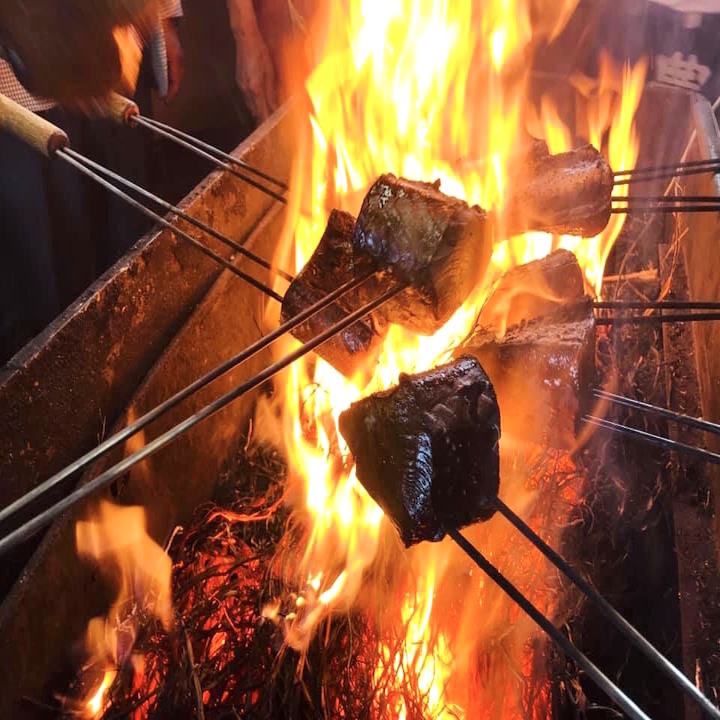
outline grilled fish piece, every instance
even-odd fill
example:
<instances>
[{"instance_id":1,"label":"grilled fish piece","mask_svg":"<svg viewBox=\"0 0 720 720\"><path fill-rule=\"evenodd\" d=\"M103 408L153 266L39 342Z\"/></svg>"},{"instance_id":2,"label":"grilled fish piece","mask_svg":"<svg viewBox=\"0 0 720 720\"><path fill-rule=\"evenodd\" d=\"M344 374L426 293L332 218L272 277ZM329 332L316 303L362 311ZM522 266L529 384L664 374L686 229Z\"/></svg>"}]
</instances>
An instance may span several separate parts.
<instances>
[{"instance_id":1,"label":"grilled fish piece","mask_svg":"<svg viewBox=\"0 0 720 720\"><path fill-rule=\"evenodd\" d=\"M494 501L499 489L499 462L500 414L493 386L479 362L474 357L462 357L447 365L414 376L402 375L396 388L369 396L354 404L340 416L339 428L355 458L358 479L396 526L406 547L425 540L436 541L442 540L447 528L460 528L491 517L495 512Z\"/></svg>"},{"instance_id":2,"label":"grilled fish piece","mask_svg":"<svg viewBox=\"0 0 720 720\"><path fill-rule=\"evenodd\" d=\"M433 184L411 181L386 174L377 179L365 198L357 222L353 239L356 259L369 258L379 267L390 271L396 277L413 285L378 311L379 316L421 334L432 335L443 325L464 301L482 278L490 260L492 250L491 225L485 212L440 192L439 181Z\"/></svg>"},{"instance_id":3,"label":"grilled fish piece","mask_svg":"<svg viewBox=\"0 0 720 720\"><path fill-rule=\"evenodd\" d=\"M482 308L479 317L479 325L502 333L506 327L552 314L563 306L573 304L579 308L580 318L585 311L585 295L583 273L574 254L566 250L557 250L544 258L522 265L517 266L504 274Z\"/></svg>"},{"instance_id":4,"label":"grilled fish piece","mask_svg":"<svg viewBox=\"0 0 720 720\"><path fill-rule=\"evenodd\" d=\"M613 173L605 158L590 144L574 150L555 155L540 151L538 146L527 156L524 167L512 176L508 183L509 195L497 215L499 231L505 236L512 236L528 231L543 231L551 233L593 237L605 228L610 218Z\"/></svg>"},{"instance_id":5,"label":"grilled fish piece","mask_svg":"<svg viewBox=\"0 0 720 720\"><path fill-rule=\"evenodd\" d=\"M595 379L595 324L591 298L585 297L580 301L569 303L553 313L510 327L502 338L497 337L493 331L479 328L458 352L475 356L493 379L503 419L504 430L507 437L520 438L564 449L574 449L582 415L592 406L591 392Z\"/></svg>"},{"instance_id":6,"label":"grilled fish piece","mask_svg":"<svg viewBox=\"0 0 720 720\"><path fill-rule=\"evenodd\" d=\"M333 210L330 215L325 233L311 258L288 288L282 303L281 321L286 322L326 296L341 285L373 269L373 264L366 258L354 257L352 241L355 220L349 213ZM360 320L319 347L316 352L342 374L348 377L363 369L368 370L380 349L381 342L386 332L381 320L369 316ZM307 342L331 326L379 295L382 275L373 278L312 317L291 332L300 341Z\"/></svg>"}]
</instances>

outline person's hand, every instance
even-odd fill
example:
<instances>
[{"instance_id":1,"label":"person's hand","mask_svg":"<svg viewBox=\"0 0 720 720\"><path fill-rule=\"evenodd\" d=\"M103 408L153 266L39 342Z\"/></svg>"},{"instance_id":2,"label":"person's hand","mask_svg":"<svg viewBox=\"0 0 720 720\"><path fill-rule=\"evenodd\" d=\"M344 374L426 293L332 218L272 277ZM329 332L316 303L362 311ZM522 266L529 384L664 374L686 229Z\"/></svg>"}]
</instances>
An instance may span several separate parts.
<instances>
[{"instance_id":1,"label":"person's hand","mask_svg":"<svg viewBox=\"0 0 720 720\"><path fill-rule=\"evenodd\" d=\"M241 91L249 109L257 121L261 122L268 118L277 107L277 88L274 67L267 47L258 30L257 34L243 37L242 44L238 43L236 55L236 82Z\"/></svg>"},{"instance_id":2,"label":"person's hand","mask_svg":"<svg viewBox=\"0 0 720 720\"><path fill-rule=\"evenodd\" d=\"M164 20L162 24L164 33L167 54L168 66L168 92L165 98L166 102L172 102L177 95L180 89L184 75L184 55L178 32L172 20Z\"/></svg>"}]
</instances>

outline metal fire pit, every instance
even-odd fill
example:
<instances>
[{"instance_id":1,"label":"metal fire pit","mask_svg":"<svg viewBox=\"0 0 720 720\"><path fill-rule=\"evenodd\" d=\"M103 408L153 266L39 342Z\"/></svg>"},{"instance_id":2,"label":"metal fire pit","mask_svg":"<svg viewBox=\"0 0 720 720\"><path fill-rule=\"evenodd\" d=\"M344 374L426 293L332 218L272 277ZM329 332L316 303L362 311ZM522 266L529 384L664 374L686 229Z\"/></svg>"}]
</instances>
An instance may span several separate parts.
<instances>
[{"instance_id":1,"label":"metal fire pit","mask_svg":"<svg viewBox=\"0 0 720 720\"><path fill-rule=\"evenodd\" d=\"M5 431L0 439L0 505L6 505L92 447L111 427L119 428L260 337L259 323L266 298L165 231L147 236L45 332L13 359L0 381L0 422ZM74 525L87 509L82 505L55 523L42 540L17 553L3 575L8 587L32 550L31 556L0 608L0 653L7 670L0 674L0 718L31 718L44 715L22 698L42 698L83 633L89 618L107 610L108 592L93 571L75 556ZM162 543L176 523L187 521L198 504L212 496L219 470L233 451L254 404L252 394L235 403L157 455L137 467L105 494L116 502L146 506L152 536ZM675 524L680 563L684 671L694 678L698 659L701 671L714 684L720 671L712 663L704 665L702 593L691 585L700 577L716 577L713 513L702 504L719 481L705 466L695 466L686 483L678 482ZM691 93L663 87L647 87L638 115L641 143L640 165L678 162L692 133L696 133L689 160L720 156L718 128L707 101ZM284 213L266 197L224 172L211 174L183 203L184 209L270 259L283 227ZM286 108L267 121L235 154L283 180L290 180L290 165L298 131L296 115ZM690 215L690 239L685 244L690 298L720 299L720 280L712 271L720 228L715 215ZM687 390L685 410L720 419L720 394L712 392L720 377L720 360L711 353L720 327L698 324L693 333L698 353L687 371L698 382ZM144 436L144 442L269 363L267 352L228 374L158 423ZM577 109L572 89L558 78L538 75L531 89L535 98L551 94L568 126L574 128ZM120 457L116 452L90 469L81 482L86 481ZM708 179L693 180L693 191L709 195ZM214 251L228 255L225 247L207 238ZM689 547L700 537L703 548ZM660 183L646 192L664 191Z\"/></svg>"}]
</instances>

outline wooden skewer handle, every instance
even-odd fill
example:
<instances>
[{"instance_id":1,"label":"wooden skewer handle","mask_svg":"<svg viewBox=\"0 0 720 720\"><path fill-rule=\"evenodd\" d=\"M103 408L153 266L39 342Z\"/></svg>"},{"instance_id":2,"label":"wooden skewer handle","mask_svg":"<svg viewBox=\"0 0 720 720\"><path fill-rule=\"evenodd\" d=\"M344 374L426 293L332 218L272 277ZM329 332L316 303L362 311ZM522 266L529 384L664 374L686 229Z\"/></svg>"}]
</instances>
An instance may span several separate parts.
<instances>
[{"instance_id":1,"label":"wooden skewer handle","mask_svg":"<svg viewBox=\"0 0 720 720\"><path fill-rule=\"evenodd\" d=\"M129 99L117 93L112 93L106 109L106 116L118 124L129 125L133 117L139 115L139 109L136 103Z\"/></svg>"},{"instance_id":2,"label":"wooden skewer handle","mask_svg":"<svg viewBox=\"0 0 720 720\"><path fill-rule=\"evenodd\" d=\"M41 117L1 94L0 95L0 128L7 131L45 156L51 157L58 149L69 146L69 138L65 132Z\"/></svg>"}]
</instances>

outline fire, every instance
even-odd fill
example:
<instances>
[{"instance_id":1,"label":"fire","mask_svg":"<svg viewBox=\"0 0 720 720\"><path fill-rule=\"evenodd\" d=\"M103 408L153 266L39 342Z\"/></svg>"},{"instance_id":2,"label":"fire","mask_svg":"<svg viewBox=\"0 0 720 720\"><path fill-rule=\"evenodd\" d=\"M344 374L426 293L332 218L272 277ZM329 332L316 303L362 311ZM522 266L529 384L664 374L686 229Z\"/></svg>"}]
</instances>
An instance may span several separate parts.
<instances>
[{"instance_id":1,"label":"fire","mask_svg":"<svg viewBox=\"0 0 720 720\"><path fill-rule=\"evenodd\" d=\"M547 141L552 153L570 149L573 136L583 138L605 151L615 171L634 167L639 145L634 122L644 80L645 63L617 72L607 60L598 82L576 81L586 120L582 126L567 128L549 97L536 110L527 103L528 49L541 36L556 37L576 6L575 0L349 0L329 4L331 34L318 52L323 58L306 85L311 104L307 142L299 148L290 212L291 240L278 251L278 265L304 267L321 238L331 207L357 213L367 188L382 173L441 183L445 192L491 210L502 202L515 152L528 130ZM514 604L470 569L465 558L448 542L404 550L393 537L383 513L358 482L350 453L338 430L339 414L364 395L396 384L400 374L424 371L442 362L469 333L492 286L505 271L563 247L576 253L590 287L599 292L605 263L624 220L615 215L604 232L594 238L553 237L542 232L497 239L487 275L448 322L432 337L420 337L395 325L390 328L377 363L348 381L320 358L307 358L288 369L285 388L273 401L281 405L281 435L294 485L301 490L296 512L308 529L305 542L290 564L294 588L300 587L292 612L280 616L281 600L267 605L262 617L284 623L288 645L303 653L323 622L334 614L358 609L401 634L399 643L379 642L375 680L384 679L381 717L413 718L419 708L408 706L404 693L413 686L425 717L541 717L542 711L525 712L519 678L527 678L536 630ZM88 627L87 649L105 673L102 681L85 702L85 716L94 718L107 707L107 691L120 664L131 661L138 608L171 626L170 559L147 535L143 510L102 505L96 519L77 525L78 552L98 562L120 586L108 618L95 618ZM507 450L512 443L504 437L502 495L515 510L543 522L547 542L556 542L574 490ZM469 531L488 557L551 616L557 606L551 573L495 519ZM258 407L258 428L274 416L266 401ZM559 461L569 475L574 469L568 458ZM219 652L224 635L210 649Z\"/></svg>"},{"instance_id":2,"label":"fire","mask_svg":"<svg viewBox=\"0 0 720 720\"><path fill-rule=\"evenodd\" d=\"M93 618L89 623L86 636L86 649L91 659L89 665L103 668L104 675L100 684L84 703L84 716L94 719L107 709L107 694L117 674L117 669L128 661L137 662L132 652L137 631L145 617L156 617L167 630L171 627L173 619L171 591L172 564L168 554L147 534L145 512L141 507L119 507L103 501L92 518L76 524L76 543L79 556L98 563L101 571L110 581L118 586L116 598L107 616Z\"/></svg>"},{"instance_id":3,"label":"fire","mask_svg":"<svg viewBox=\"0 0 720 720\"><path fill-rule=\"evenodd\" d=\"M330 34L320 54L323 58L306 85L311 105L309 142L298 150L291 239L278 253L278 263L304 267L322 235L331 207L357 213L364 194L378 175L386 172L427 182L440 178L444 192L489 209L501 202L513 153L529 122L555 153L570 149L573 133L607 151L614 170L633 168L639 150L634 124L646 67L626 68L619 77L606 68L598 84L585 92L587 127L566 128L550 99L544 99L539 112L526 103L527 48L540 35L556 37L574 10L576 0L494 0L482 3L465 0L351 0L347 3L331 3ZM419 372L435 366L468 334L493 283L512 266L542 257L561 246L576 253L591 288L599 292L607 256L622 226L623 216L613 216L608 228L595 239L555 238L538 232L497 242L486 278L449 321L434 337L421 337L392 325L376 366L349 382L318 357L299 362L288 372L285 392L281 394L284 442L292 472L305 492L297 512L304 513L310 529L298 573L305 590L287 624L288 644L302 651L324 618L360 605L377 613L385 596L367 583L368 569L396 561L401 549L388 545L383 514L357 481L349 452L337 428L338 415L362 395L396 384L400 372ZM453 554L444 542L438 549L414 548L407 563L415 585L393 606L407 636L397 653L383 646L377 674L392 667L398 689L414 674L429 717L463 717L466 712L447 695L451 673L468 664L475 643L458 643L459 632L439 631L435 598ZM526 481L502 490L513 506L526 505L532 496ZM526 643L536 630L524 625L511 662L522 666ZM505 537L490 523L483 536L500 558ZM470 628L476 637L488 639L498 623L476 621ZM408 710L401 700L391 703L393 717L405 718ZM495 682L497 692L505 692L510 681ZM267 617L277 615L269 605Z\"/></svg>"}]
</instances>

